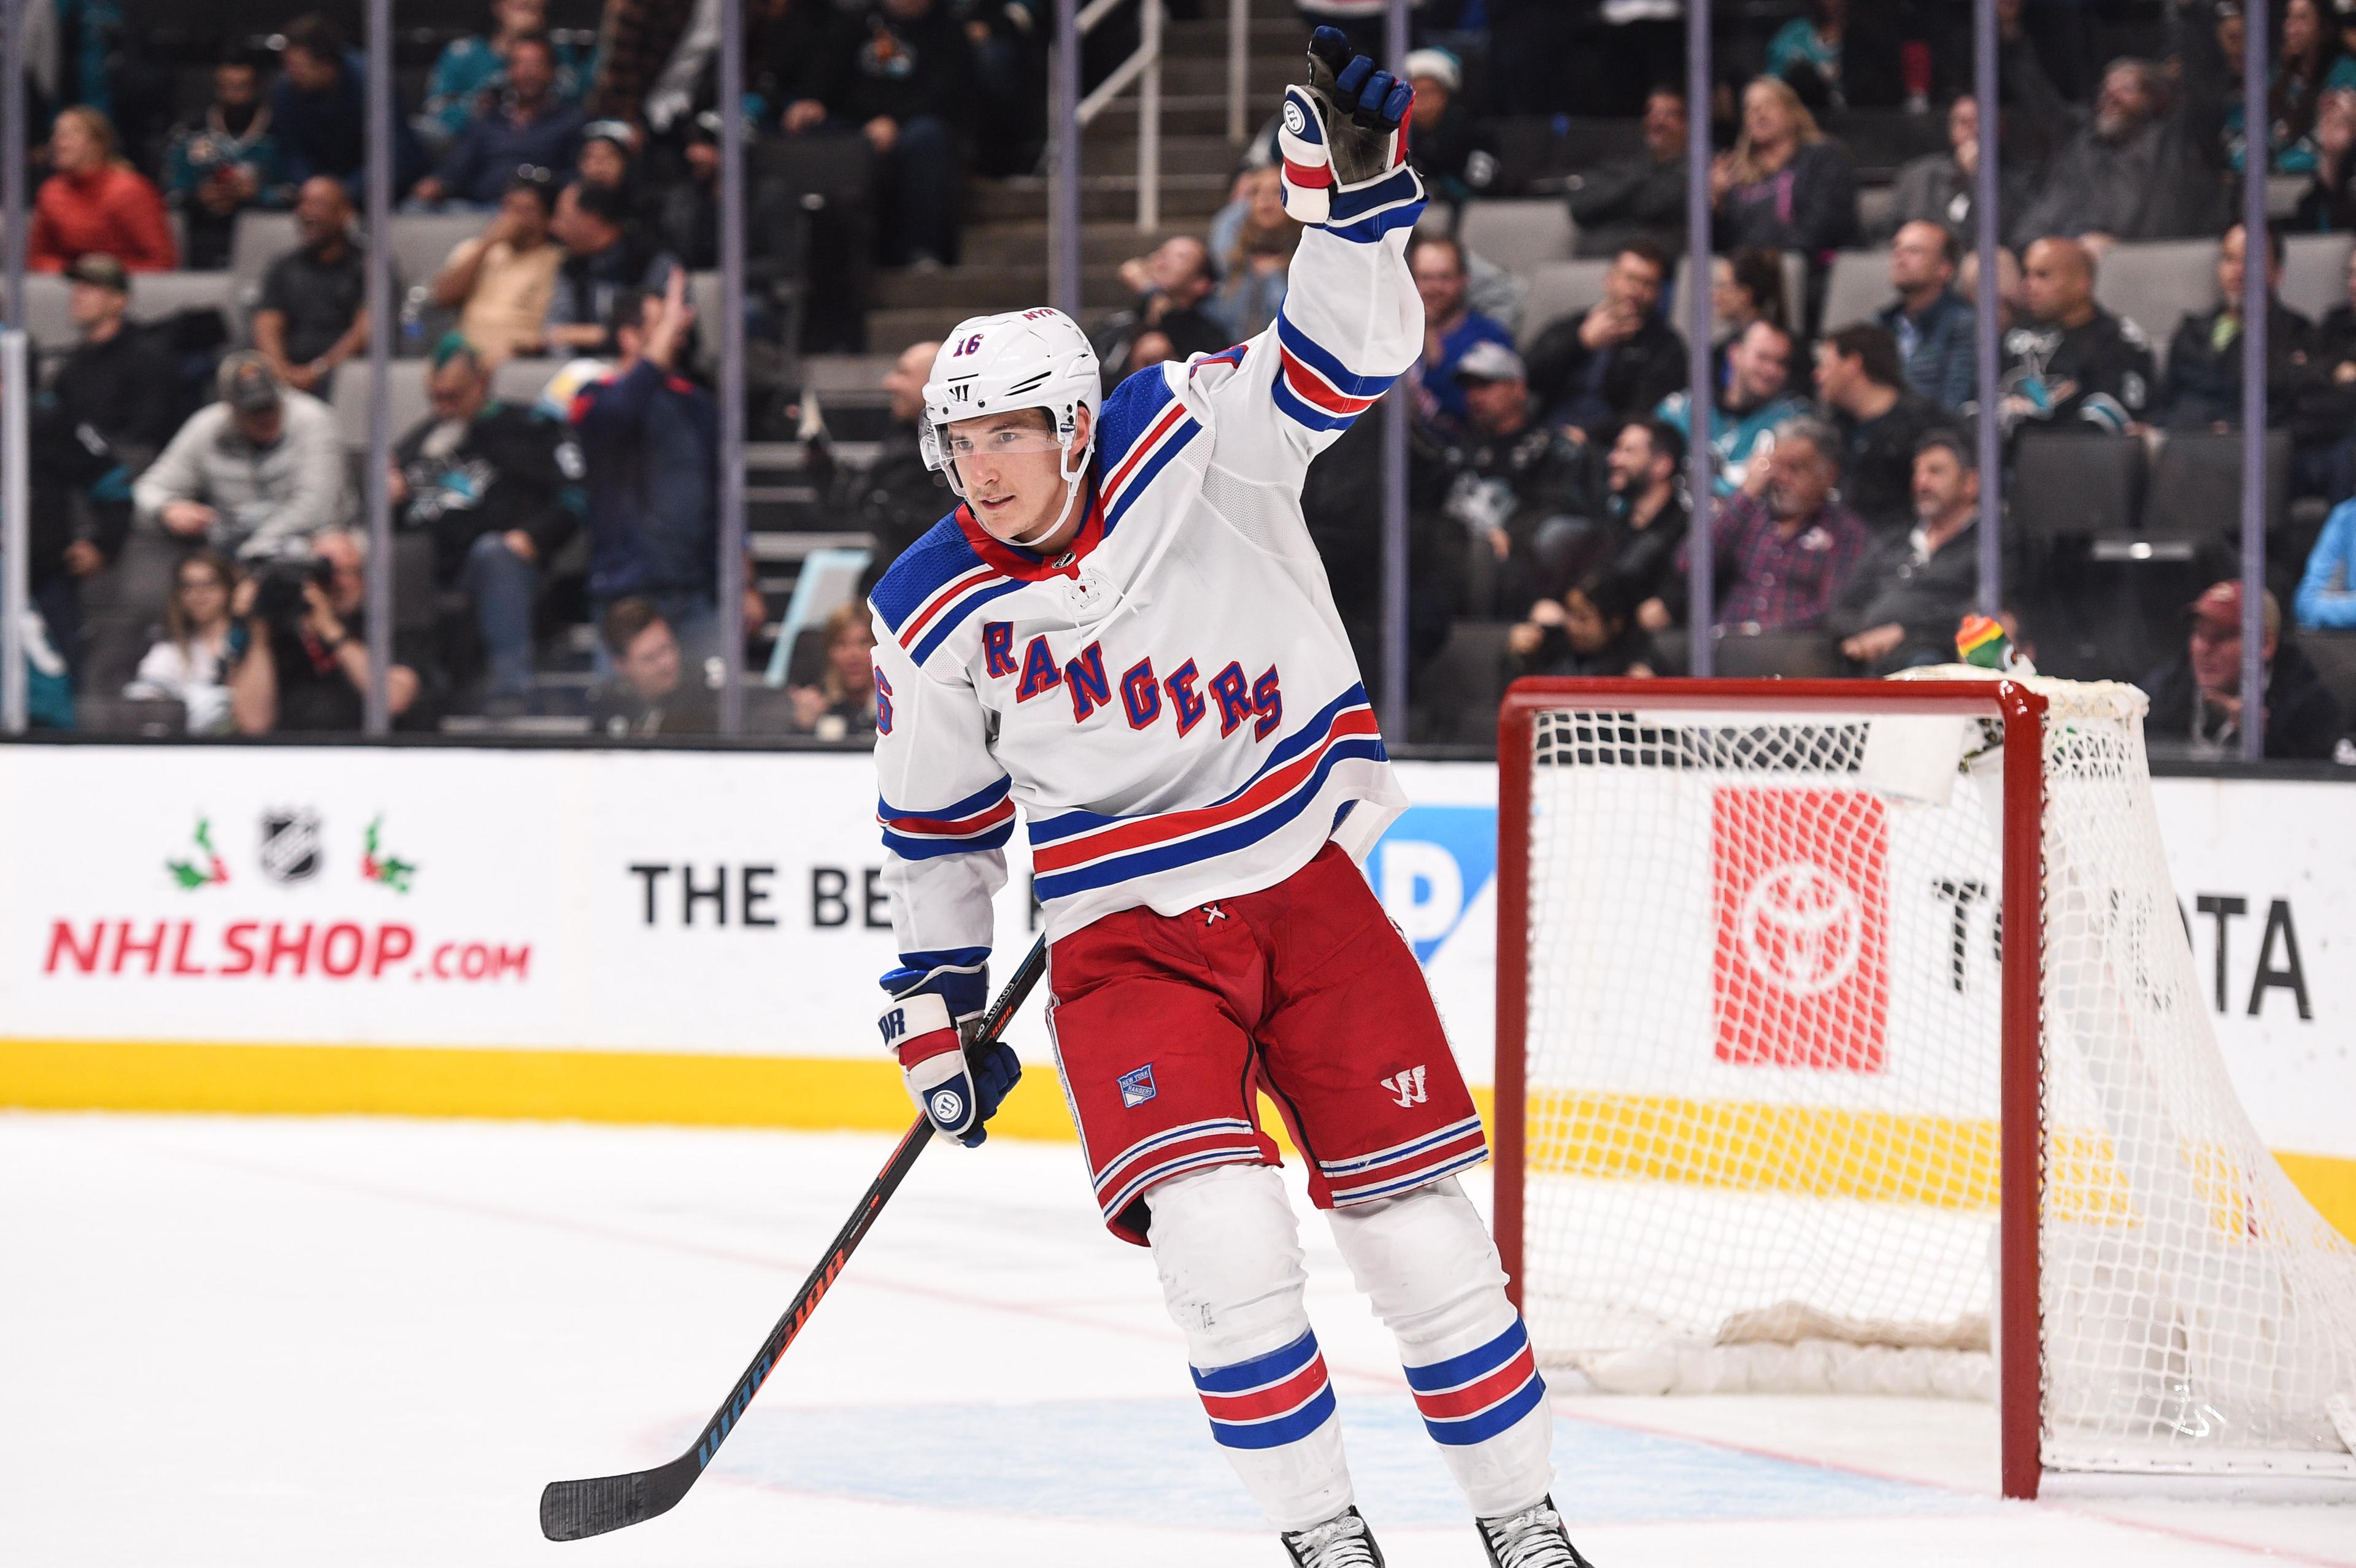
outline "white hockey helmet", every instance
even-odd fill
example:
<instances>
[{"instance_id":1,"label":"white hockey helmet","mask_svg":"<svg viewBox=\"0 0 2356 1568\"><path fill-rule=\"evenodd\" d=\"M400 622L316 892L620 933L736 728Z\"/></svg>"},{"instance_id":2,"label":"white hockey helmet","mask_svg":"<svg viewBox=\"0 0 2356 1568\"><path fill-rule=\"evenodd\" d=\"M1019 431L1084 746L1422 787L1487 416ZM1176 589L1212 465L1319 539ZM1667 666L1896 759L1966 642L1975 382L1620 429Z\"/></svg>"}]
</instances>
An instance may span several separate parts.
<instances>
[{"instance_id":1,"label":"white hockey helmet","mask_svg":"<svg viewBox=\"0 0 2356 1568\"><path fill-rule=\"evenodd\" d=\"M1041 308L967 318L942 343L923 391L925 411L919 443L928 468L944 474L960 497L966 494L949 453L948 427L954 422L1015 410L1037 408L1047 411L1062 452L1060 467L1068 489L1064 510L1041 538L1051 537L1067 517L1088 468L1101 402L1100 364L1081 328L1059 309ZM1088 439L1074 449L1078 429L1077 411L1084 405L1090 412Z\"/></svg>"}]
</instances>

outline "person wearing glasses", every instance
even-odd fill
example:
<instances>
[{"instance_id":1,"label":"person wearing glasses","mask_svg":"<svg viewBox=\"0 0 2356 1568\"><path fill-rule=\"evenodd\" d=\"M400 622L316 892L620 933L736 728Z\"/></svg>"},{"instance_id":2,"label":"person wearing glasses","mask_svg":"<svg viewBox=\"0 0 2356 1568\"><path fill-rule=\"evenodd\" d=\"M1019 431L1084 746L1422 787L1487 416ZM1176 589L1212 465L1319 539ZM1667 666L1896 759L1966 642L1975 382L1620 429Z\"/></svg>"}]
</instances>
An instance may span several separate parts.
<instances>
[{"instance_id":1,"label":"person wearing glasses","mask_svg":"<svg viewBox=\"0 0 2356 1568\"><path fill-rule=\"evenodd\" d=\"M580 107L565 103L556 91L558 66L552 43L543 32L514 37L508 47L506 87L455 137L437 171L416 183L410 197L422 208L444 206L487 208L499 205L509 180L522 170L570 169L577 159L586 114Z\"/></svg>"},{"instance_id":2,"label":"person wearing glasses","mask_svg":"<svg viewBox=\"0 0 2356 1568\"><path fill-rule=\"evenodd\" d=\"M233 567L222 555L200 549L179 562L165 609L165 635L151 645L123 693L126 698L176 699L184 705L189 735L226 734L230 727L230 699L226 683L232 624Z\"/></svg>"}]
</instances>

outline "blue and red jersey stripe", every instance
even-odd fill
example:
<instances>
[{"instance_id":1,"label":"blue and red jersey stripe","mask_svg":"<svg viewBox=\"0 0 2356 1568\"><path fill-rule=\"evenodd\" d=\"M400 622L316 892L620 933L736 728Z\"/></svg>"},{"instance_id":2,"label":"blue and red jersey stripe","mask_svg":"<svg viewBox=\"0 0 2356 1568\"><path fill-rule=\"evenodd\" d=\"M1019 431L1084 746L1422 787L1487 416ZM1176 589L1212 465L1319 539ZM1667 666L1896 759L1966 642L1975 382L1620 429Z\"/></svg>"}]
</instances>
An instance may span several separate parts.
<instances>
[{"instance_id":1,"label":"blue and red jersey stripe","mask_svg":"<svg viewBox=\"0 0 2356 1568\"><path fill-rule=\"evenodd\" d=\"M1337 763L1353 759L1380 761L1387 757L1363 687L1355 684L1299 731L1278 745L1249 781L1228 796L1207 806L1133 818L1075 811L1031 823L1036 895L1044 901L1117 883L1140 875L1215 858L1258 842L1289 824L1318 796Z\"/></svg>"}]
</instances>

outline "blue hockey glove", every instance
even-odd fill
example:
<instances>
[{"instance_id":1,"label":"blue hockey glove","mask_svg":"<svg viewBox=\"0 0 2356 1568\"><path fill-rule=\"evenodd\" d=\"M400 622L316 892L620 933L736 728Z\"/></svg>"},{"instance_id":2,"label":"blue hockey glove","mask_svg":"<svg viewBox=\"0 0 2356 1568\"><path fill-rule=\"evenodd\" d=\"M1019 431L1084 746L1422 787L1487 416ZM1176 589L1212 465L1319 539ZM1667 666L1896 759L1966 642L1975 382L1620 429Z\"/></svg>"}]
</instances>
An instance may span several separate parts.
<instances>
[{"instance_id":1,"label":"blue hockey glove","mask_svg":"<svg viewBox=\"0 0 2356 1568\"><path fill-rule=\"evenodd\" d=\"M1376 68L1368 57L1351 54L1346 36L1333 27L1319 27L1312 36L1309 53L1310 82L1286 89L1278 139L1283 164L1283 203L1289 215L1305 224L1323 225L1330 215L1333 189L1361 186L1389 175L1407 161L1407 124L1414 98L1410 86Z\"/></svg>"},{"instance_id":2,"label":"blue hockey glove","mask_svg":"<svg viewBox=\"0 0 2356 1568\"><path fill-rule=\"evenodd\" d=\"M939 1136L975 1147L986 1140L986 1123L1021 1077L1021 1064L1012 1048L1001 1041L990 1044L969 1061L963 1036L940 996L926 993L897 1000L883 1013L879 1025L886 1046L898 1060L910 1097Z\"/></svg>"}]
</instances>

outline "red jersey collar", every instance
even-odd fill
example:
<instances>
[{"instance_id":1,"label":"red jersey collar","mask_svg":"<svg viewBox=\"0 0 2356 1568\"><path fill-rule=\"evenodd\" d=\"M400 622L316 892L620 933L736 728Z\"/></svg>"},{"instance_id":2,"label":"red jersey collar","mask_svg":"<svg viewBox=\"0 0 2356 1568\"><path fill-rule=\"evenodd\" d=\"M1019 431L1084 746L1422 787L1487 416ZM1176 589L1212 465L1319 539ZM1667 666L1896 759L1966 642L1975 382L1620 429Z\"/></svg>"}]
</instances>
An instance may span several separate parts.
<instances>
[{"instance_id":1,"label":"red jersey collar","mask_svg":"<svg viewBox=\"0 0 2356 1568\"><path fill-rule=\"evenodd\" d=\"M972 515L969 504L960 501L955 516L969 542L984 562L1008 577L1027 581L1044 581L1058 575L1077 578L1080 562L1101 543L1105 533L1103 507L1093 461L1087 480L1087 508L1080 528L1063 551L1052 560L1031 549L1001 541L986 530Z\"/></svg>"}]
</instances>

